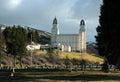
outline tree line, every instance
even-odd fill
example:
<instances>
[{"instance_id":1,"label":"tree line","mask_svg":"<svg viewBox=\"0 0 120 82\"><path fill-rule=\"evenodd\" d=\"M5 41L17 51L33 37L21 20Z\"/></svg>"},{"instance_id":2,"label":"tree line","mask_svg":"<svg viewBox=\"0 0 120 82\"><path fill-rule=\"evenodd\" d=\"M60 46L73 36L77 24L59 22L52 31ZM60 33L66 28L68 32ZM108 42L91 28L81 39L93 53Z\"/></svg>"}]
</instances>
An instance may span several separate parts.
<instances>
[{"instance_id":1,"label":"tree line","mask_svg":"<svg viewBox=\"0 0 120 82\"><path fill-rule=\"evenodd\" d=\"M14 67L15 65L16 60L15 62L16 57L20 57L19 58L21 62L21 58L25 56L27 51L26 48L27 45L30 44L31 44L31 40L36 43L38 43L39 39L39 35L37 31L38 30L32 30L28 28L25 28L19 25L18 26L12 25L14 26L7 26L3 31L0 27L0 56L2 56L2 52L4 52L14 57Z\"/></svg>"}]
</instances>

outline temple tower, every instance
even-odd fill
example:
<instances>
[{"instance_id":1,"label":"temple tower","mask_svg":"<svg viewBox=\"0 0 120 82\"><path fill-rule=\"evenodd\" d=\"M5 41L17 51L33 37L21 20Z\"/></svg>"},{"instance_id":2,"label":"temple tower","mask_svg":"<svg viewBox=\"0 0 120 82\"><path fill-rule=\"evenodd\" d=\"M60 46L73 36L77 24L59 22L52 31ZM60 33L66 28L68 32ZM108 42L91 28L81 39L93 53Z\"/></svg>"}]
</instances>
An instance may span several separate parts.
<instances>
[{"instance_id":1,"label":"temple tower","mask_svg":"<svg viewBox=\"0 0 120 82\"><path fill-rule=\"evenodd\" d=\"M82 20L81 19L80 24L79 37L79 42L78 40L79 44L79 48L81 53L85 53L86 51L86 35L85 26L85 22L86 21Z\"/></svg>"},{"instance_id":2,"label":"temple tower","mask_svg":"<svg viewBox=\"0 0 120 82\"><path fill-rule=\"evenodd\" d=\"M57 47L57 40L56 42L57 38L56 40L58 33L59 35L58 25L56 17L55 17L53 21L53 26L51 32L51 46L53 47Z\"/></svg>"}]
</instances>

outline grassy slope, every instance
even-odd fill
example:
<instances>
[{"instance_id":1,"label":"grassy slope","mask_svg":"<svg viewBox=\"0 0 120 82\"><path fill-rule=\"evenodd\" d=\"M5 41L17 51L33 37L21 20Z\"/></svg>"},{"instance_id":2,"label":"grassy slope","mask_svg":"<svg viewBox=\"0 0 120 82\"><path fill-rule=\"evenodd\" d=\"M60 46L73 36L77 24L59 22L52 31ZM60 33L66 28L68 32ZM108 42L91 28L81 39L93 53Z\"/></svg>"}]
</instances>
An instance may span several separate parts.
<instances>
[{"instance_id":1,"label":"grassy slope","mask_svg":"<svg viewBox=\"0 0 120 82\"><path fill-rule=\"evenodd\" d=\"M83 59L89 62L94 63L98 62L98 63L102 64L103 62L103 58L101 57L99 57L96 55L85 53L84 54L76 52L60 52L59 51L58 56L53 56L53 59L49 58L49 56L45 54L47 54L47 52L46 51L42 51L38 50L33 53L34 55L33 56L33 60L32 58L34 65L41 65L48 64L52 64L52 62L57 62L55 63L63 64L64 62L64 60L57 60L57 57L62 59L67 59L65 58L73 59L82 60ZM5 56L2 60L2 64L8 66L13 66L13 57L11 56ZM26 56L28 57L23 57L22 59L23 63L22 61L23 66L29 65L28 66L30 65L31 57L32 56ZM19 68L20 65L20 62L17 58L16 63L16 64Z\"/></svg>"},{"instance_id":2,"label":"grassy slope","mask_svg":"<svg viewBox=\"0 0 120 82\"><path fill-rule=\"evenodd\" d=\"M102 57L92 54L85 53L73 52L59 52L58 54L61 58L65 58L68 57L70 59L74 59L72 58L77 59L81 59L79 60L83 59L86 60L90 62L100 62L98 63L102 64L104 60L103 59ZM48 52L44 51L42 51L38 50L40 51L35 51L36 56L37 55L42 54L46 54Z\"/></svg>"}]
</instances>

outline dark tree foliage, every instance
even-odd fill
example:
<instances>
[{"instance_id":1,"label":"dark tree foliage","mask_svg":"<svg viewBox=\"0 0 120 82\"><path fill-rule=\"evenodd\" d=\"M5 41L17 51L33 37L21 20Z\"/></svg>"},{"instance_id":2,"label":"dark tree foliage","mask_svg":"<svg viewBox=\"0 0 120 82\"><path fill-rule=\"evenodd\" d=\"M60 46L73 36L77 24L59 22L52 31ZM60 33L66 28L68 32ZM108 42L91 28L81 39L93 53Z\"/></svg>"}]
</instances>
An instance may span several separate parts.
<instances>
[{"instance_id":1,"label":"dark tree foliage","mask_svg":"<svg viewBox=\"0 0 120 82\"><path fill-rule=\"evenodd\" d=\"M104 61L102 68L103 73L104 72L108 72L109 70L108 62L106 61Z\"/></svg>"},{"instance_id":2,"label":"dark tree foliage","mask_svg":"<svg viewBox=\"0 0 120 82\"><path fill-rule=\"evenodd\" d=\"M39 34L37 30L36 30L33 32L34 40L37 44L39 41Z\"/></svg>"},{"instance_id":3,"label":"dark tree foliage","mask_svg":"<svg viewBox=\"0 0 120 82\"><path fill-rule=\"evenodd\" d=\"M110 64L114 64L115 65L120 66L120 35L119 37L120 33L120 11L119 13L120 7L120 3L118 1L114 0L103 0L103 5L101 6L101 10L99 20L100 25L98 26L96 30L97 30L97 36L94 37L96 37L97 47L98 50L100 55L105 56L109 62Z\"/></svg>"},{"instance_id":4,"label":"dark tree foliage","mask_svg":"<svg viewBox=\"0 0 120 82\"><path fill-rule=\"evenodd\" d=\"M28 43L32 42L31 41L31 40L36 43L40 42L39 41L39 34L37 30L34 30L28 29L27 38Z\"/></svg>"},{"instance_id":5,"label":"dark tree foliage","mask_svg":"<svg viewBox=\"0 0 120 82\"><path fill-rule=\"evenodd\" d=\"M27 38L27 34L25 29L20 26L15 26L11 27L6 27L6 28L3 32L4 37L6 41L6 45L7 53L13 55L14 57L14 67L15 65L15 59L18 55L20 58L22 57L26 54L26 50Z\"/></svg>"},{"instance_id":6,"label":"dark tree foliage","mask_svg":"<svg viewBox=\"0 0 120 82\"><path fill-rule=\"evenodd\" d=\"M14 57L14 67L15 65L15 61L16 57L19 57L20 61L20 66L22 66L21 62L21 58L26 55L26 45L30 44L31 42L31 40L36 43L38 43L39 39L39 35L37 30L35 30L27 29L27 30L19 25L17 26L16 27L15 25L11 27L9 26L4 29L3 34L5 39L6 45L7 54L13 55Z\"/></svg>"},{"instance_id":7,"label":"dark tree foliage","mask_svg":"<svg viewBox=\"0 0 120 82\"><path fill-rule=\"evenodd\" d=\"M39 43L42 44L50 44L50 38L43 35L41 35L39 39Z\"/></svg>"}]
</instances>

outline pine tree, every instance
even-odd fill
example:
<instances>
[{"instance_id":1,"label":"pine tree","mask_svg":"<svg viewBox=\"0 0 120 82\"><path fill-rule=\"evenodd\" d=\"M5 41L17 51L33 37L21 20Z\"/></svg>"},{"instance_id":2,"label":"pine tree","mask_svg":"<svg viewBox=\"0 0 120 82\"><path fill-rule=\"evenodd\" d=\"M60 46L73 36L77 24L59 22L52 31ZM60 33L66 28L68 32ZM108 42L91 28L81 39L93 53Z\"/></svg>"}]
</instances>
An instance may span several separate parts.
<instances>
[{"instance_id":1,"label":"pine tree","mask_svg":"<svg viewBox=\"0 0 120 82\"><path fill-rule=\"evenodd\" d=\"M12 46L10 45L11 41L11 34L12 30L10 26L9 26L5 28L3 32L4 40L5 38L6 46L7 54L11 53L10 52L10 50L8 46Z\"/></svg>"},{"instance_id":2,"label":"pine tree","mask_svg":"<svg viewBox=\"0 0 120 82\"><path fill-rule=\"evenodd\" d=\"M22 66L22 59L25 55L26 57L26 51L27 39L27 35L26 31L23 27L19 26L17 26L16 40L17 46L18 46L17 53L18 57L19 55L20 63L21 68Z\"/></svg>"},{"instance_id":3,"label":"pine tree","mask_svg":"<svg viewBox=\"0 0 120 82\"><path fill-rule=\"evenodd\" d=\"M16 59L17 56L20 57L20 61L21 59L25 54L26 56L26 50L27 38L27 34L25 29L20 26L14 26L12 27L7 27L3 32L6 42L6 45L7 53L12 55L13 57L14 55L14 65L15 67Z\"/></svg>"},{"instance_id":4,"label":"pine tree","mask_svg":"<svg viewBox=\"0 0 120 82\"><path fill-rule=\"evenodd\" d=\"M31 38L33 42L38 43L39 41L39 34L37 30L34 30L28 29L27 37L28 39L28 43L32 42L31 41Z\"/></svg>"},{"instance_id":5,"label":"pine tree","mask_svg":"<svg viewBox=\"0 0 120 82\"><path fill-rule=\"evenodd\" d=\"M120 7L120 3L118 1L112 0L103 0L103 5L101 6L101 10L99 20L100 25L98 26L96 30L97 30L97 34L96 38L97 46L98 46L97 48L99 52L99 54L105 56L109 62L110 64L114 64L115 65L120 66L120 54L119 56L120 52L120 36L119 38L120 32L120 11L119 13Z\"/></svg>"},{"instance_id":6,"label":"pine tree","mask_svg":"<svg viewBox=\"0 0 120 82\"><path fill-rule=\"evenodd\" d=\"M34 33L35 38L35 42L38 43L39 41L39 34L37 30L35 30Z\"/></svg>"}]
</instances>

